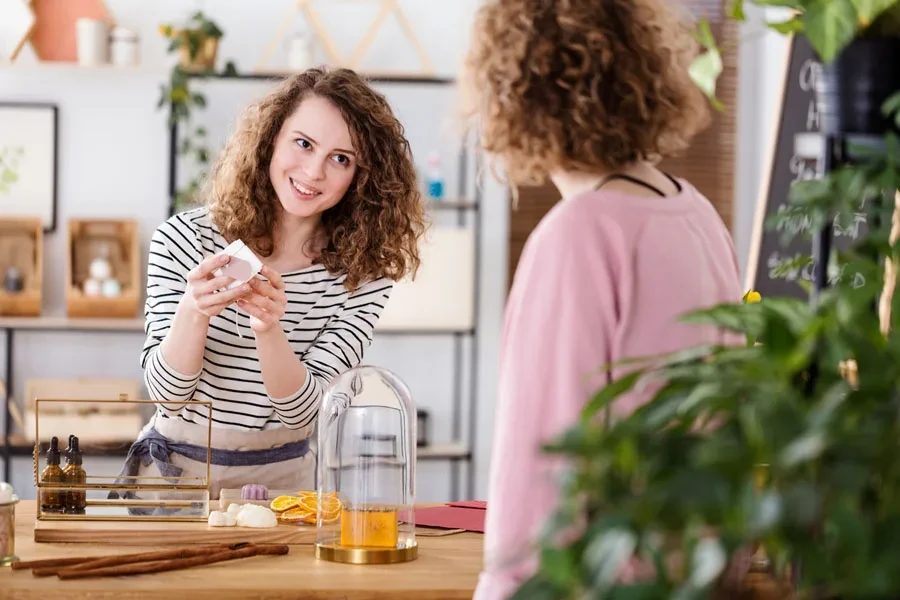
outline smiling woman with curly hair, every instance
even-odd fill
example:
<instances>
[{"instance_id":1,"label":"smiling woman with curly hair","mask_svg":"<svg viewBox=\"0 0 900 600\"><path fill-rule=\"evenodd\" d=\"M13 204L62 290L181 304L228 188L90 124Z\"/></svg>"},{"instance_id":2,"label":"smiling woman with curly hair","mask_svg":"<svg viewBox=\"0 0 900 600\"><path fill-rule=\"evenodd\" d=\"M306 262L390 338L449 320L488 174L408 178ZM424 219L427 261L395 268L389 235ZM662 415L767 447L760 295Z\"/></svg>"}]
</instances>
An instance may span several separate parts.
<instances>
[{"instance_id":1,"label":"smiling woman with curly hair","mask_svg":"<svg viewBox=\"0 0 900 600\"><path fill-rule=\"evenodd\" d=\"M238 487L251 482L281 489L312 488L315 459L310 453L309 437L313 431L323 391L334 377L359 363L372 340L374 328L388 300L394 282L414 273L419 265L418 241L424 229L424 211L408 140L386 100L352 70L311 69L287 79L245 111L217 159L207 184L207 205L172 216L157 229L151 241L145 314L147 338L140 358L150 396L157 401L157 412L129 453L126 470L129 474L195 475L205 473L207 412L189 403L173 406L165 401L211 400L214 451L211 487L214 498L222 487ZM162 438L168 445L165 461L156 452L150 460L149 446ZM250 262L224 251L233 243L246 245ZM251 270L254 253L262 265L258 277Z\"/></svg>"},{"instance_id":2,"label":"smiling woman with curly hair","mask_svg":"<svg viewBox=\"0 0 900 600\"><path fill-rule=\"evenodd\" d=\"M530 235L521 255L506 307L488 494L484 569L475 598L479 600L505 599L536 571L538 531L557 506L556 464L540 448L577 422L586 403L600 388L625 372L618 366L607 372L601 366L705 344L742 342L712 328L679 322L683 313L740 298L739 270L731 236L709 201L690 182L658 170L658 160L684 151L708 121L708 105L687 72L696 47L673 0L487 0L477 14L464 79L469 116L478 128L483 146L513 185L536 185L550 179L562 197ZM648 401L649 388L620 397L611 408L613 415L628 413ZM640 562L631 561L618 576L633 577Z\"/></svg>"}]
</instances>

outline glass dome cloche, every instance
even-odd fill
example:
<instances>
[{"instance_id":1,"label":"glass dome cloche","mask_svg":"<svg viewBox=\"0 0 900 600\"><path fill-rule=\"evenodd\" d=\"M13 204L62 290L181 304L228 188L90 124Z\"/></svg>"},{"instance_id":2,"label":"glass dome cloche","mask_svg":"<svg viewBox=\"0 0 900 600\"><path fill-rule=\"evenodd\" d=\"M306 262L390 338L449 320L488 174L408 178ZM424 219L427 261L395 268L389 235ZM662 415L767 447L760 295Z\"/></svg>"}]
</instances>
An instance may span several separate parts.
<instances>
[{"instance_id":1,"label":"glass dome cloche","mask_svg":"<svg viewBox=\"0 0 900 600\"><path fill-rule=\"evenodd\" d=\"M358 366L339 375L326 390L319 413L317 430L318 440L317 484L318 500L316 557L325 560L358 564L380 564L410 561L417 557L414 510L417 436L416 432L417 414L410 392L402 380L389 370L373 366ZM339 517L334 515L333 505L340 505Z\"/></svg>"}]
</instances>

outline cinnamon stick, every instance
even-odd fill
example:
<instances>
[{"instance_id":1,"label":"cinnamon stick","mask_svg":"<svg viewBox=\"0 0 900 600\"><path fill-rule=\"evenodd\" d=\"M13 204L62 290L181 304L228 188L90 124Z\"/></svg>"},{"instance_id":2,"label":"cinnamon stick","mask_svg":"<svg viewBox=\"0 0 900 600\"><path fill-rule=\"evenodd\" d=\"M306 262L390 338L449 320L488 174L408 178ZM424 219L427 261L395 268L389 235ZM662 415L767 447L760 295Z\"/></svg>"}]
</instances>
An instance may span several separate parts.
<instances>
[{"instance_id":1,"label":"cinnamon stick","mask_svg":"<svg viewBox=\"0 0 900 600\"><path fill-rule=\"evenodd\" d=\"M235 544L220 544L188 547L159 551L154 551L80 559L80 562L66 565L56 564L33 568L32 574L37 577L43 577L55 575L61 570L67 568L72 569L95 568L161 560L183 558L206 554L210 554L220 551L243 547L247 543L237 543Z\"/></svg>"},{"instance_id":2,"label":"cinnamon stick","mask_svg":"<svg viewBox=\"0 0 900 600\"><path fill-rule=\"evenodd\" d=\"M17 561L11 564L12 570L22 570L31 568L50 567L57 566L62 567L77 564L89 560L103 558L98 556L92 557L81 557L61 558L39 559L28 561Z\"/></svg>"},{"instance_id":3,"label":"cinnamon stick","mask_svg":"<svg viewBox=\"0 0 900 600\"><path fill-rule=\"evenodd\" d=\"M277 545L250 545L234 550L228 550L186 558L172 559L132 564L127 564L88 569L76 568L68 568L60 570L57 574L59 579L66 579L143 574L177 570L231 560L261 555L283 555L289 553L289 546L285 544Z\"/></svg>"}]
</instances>

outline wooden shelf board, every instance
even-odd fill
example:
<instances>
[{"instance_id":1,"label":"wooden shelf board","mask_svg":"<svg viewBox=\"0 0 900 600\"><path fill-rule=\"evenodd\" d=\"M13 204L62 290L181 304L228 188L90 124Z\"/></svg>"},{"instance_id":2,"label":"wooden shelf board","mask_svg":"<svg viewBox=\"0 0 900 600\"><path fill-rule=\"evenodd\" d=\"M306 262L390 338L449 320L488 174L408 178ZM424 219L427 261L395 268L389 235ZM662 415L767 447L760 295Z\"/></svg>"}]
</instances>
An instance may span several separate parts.
<instances>
[{"instance_id":1,"label":"wooden shelf board","mask_svg":"<svg viewBox=\"0 0 900 600\"><path fill-rule=\"evenodd\" d=\"M54 317L0 317L0 329L7 329L41 331L67 330L76 331L96 331L143 332L145 323L144 318L126 319L79 318Z\"/></svg>"},{"instance_id":2,"label":"wooden shelf board","mask_svg":"<svg viewBox=\"0 0 900 600\"><path fill-rule=\"evenodd\" d=\"M0 70L30 71L59 70L100 73L117 73L133 75L143 74L147 75L166 76L171 70L159 65L152 66L148 65L119 66L110 64L100 65L84 66L74 62L55 61L27 62L18 62L12 63L0 61Z\"/></svg>"},{"instance_id":3,"label":"wooden shelf board","mask_svg":"<svg viewBox=\"0 0 900 600\"><path fill-rule=\"evenodd\" d=\"M84 456L105 457L124 457L134 440L130 440L113 441L98 443L81 443L80 447ZM34 445L22 435L12 435L10 438L11 447L10 452L12 456L33 456ZM1 441L0 443L0 448L4 447Z\"/></svg>"},{"instance_id":4,"label":"wooden shelf board","mask_svg":"<svg viewBox=\"0 0 900 600\"><path fill-rule=\"evenodd\" d=\"M145 65L119 66L111 64L84 66L75 62L53 61L42 61L38 62L0 62L0 69L24 71L59 70L102 73L143 74L161 76L166 76L172 71L169 67L162 65ZM431 75L426 73L384 72L367 72L359 71L360 75L375 83L441 85L453 85L456 81L455 77ZM269 71L239 72L234 75L226 75L223 70L212 74L190 73L190 77L198 79L253 80L282 79L296 73L288 71L273 70Z\"/></svg>"},{"instance_id":5,"label":"wooden shelf board","mask_svg":"<svg viewBox=\"0 0 900 600\"><path fill-rule=\"evenodd\" d=\"M465 459L469 458L471 454L468 448L463 443L449 443L445 444L433 444L426 446L417 448L417 460L423 460L450 459Z\"/></svg>"},{"instance_id":6,"label":"wooden shelf board","mask_svg":"<svg viewBox=\"0 0 900 600\"><path fill-rule=\"evenodd\" d=\"M373 72L357 71L361 76L370 81L378 83L413 84L446 85L454 84L457 80L453 77L444 77L425 73L403 72ZM211 77L223 79L267 79L288 77L296 73L288 71L266 70L241 73L230 76L218 73L210 76L201 74L191 75L195 77Z\"/></svg>"},{"instance_id":7,"label":"wooden shelf board","mask_svg":"<svg viewBox=\"0 0 900 600\"><path fill-rule=\"evenodd\" d=\"M451 198L438 200L434 200L426 196L424 199L429 209L434 210L470 210L478 208L478 203L468 198Z\"/></svg>"}]
</instances>

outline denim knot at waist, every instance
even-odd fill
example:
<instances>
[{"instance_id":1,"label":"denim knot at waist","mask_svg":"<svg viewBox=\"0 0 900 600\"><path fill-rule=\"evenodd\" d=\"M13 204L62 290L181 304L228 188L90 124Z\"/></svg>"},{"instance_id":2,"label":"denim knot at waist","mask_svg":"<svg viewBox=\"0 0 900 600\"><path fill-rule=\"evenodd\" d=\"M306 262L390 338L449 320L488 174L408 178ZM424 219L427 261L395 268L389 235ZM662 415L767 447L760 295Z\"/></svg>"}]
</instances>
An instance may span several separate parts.
<instances>
[{"instance_id":1,"label":"denim knot at waist","mask_svg":"<svg viewBox=\"0 0 900 600\"><path fill-rule=\"evenodd\" d=\"M291 442L271 448L251 450L232 450L206 447L182 442L173 442L151 427L137 440L131 446L125 459L123 468L116 481L116 485L136 483L134 479L138 474L141 466L149 466L152 462L163 477L172 480L181 476L183 469L169 462L170 455L174 453L200 463L205 463L208 455L210 464L227 467L241 467L272 464L305 456L310 451L310 444L308 439ZM113 500L120 496L113 490L108 497ZM125 498L135 498L134 493L127 492Z\"/></svg>"},{"instance_id":2,"label":"denim knot at waist","mask_svg":"<svg viewBox=\"0 0 900 600\"><path fill-rule=\"evenodd\" d=\"M208 451L206 447L187 443L170 441L154 428L150 429L132 444L125 459L125 469L122 474L136 475L140 465L147 466L153 462L163 477L172 478L181 476L182 469L169 463L169 455L173 452L196 462L206 462ZM214 448L209 448L209 459L211 464L228 467L254 466L280 462L305 456L309 451L309 439L304 439L267 449L249 450L233 450ZM124 473L132 470L128 467L133 467L134 473Z\"/></svg>"}]
</instances>

